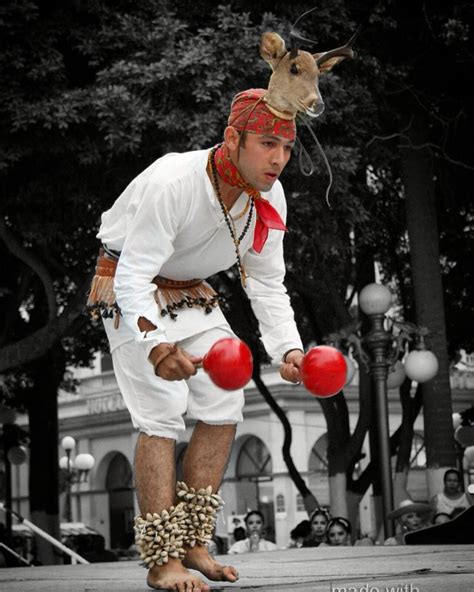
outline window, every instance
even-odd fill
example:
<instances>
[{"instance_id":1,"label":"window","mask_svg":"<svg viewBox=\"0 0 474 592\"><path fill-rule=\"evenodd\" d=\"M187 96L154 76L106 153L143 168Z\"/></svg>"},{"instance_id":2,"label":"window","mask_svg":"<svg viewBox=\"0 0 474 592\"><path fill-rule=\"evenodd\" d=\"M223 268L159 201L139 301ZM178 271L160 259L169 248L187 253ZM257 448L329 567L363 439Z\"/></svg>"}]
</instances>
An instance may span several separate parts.
<instances>
[{"instance_id":1,"label":"window","mask_svg":"<svg viewBox=\"0 0 474 592\"><path fill-rule=\"evenodd\" d=\"M250 436L243 445L238 456L236 471L237 478L246 478L265 475L272 476L272 463L271 456L265 444L257 436Z\"/></svg>"},{"instance_id":2,"label":"window","mask_svg":"<svg viewBox=\"0 0 474 592\"><path fill-rule=\"evenodd\" d=\"M283 494L278 494L276 497L276 512L279 513L283 513L286 511L285 504L285 499Z\"/></svg>"},{"instance_id":3,"label":"window","mask_svg":"<svg viewBox=\"0 0 474 592\"><path fill-rule=\"evenodd\" d=\"M306 510L303 499L302 495L299 492L296 496L296 511L301 512L305 512Z\"/></svg>"},{"instance_id":4,"label":"window","mask_svg":"<svg viewBox=\"0 0 474 592\"><path fill-rule=\"evenodd\" d=\"M318 471L327 472L328 466L327 456L328 440L327 434L325 433L317 440L311 451L309 460L308 467L310 471Z\"/></svg>"}]
</instances>

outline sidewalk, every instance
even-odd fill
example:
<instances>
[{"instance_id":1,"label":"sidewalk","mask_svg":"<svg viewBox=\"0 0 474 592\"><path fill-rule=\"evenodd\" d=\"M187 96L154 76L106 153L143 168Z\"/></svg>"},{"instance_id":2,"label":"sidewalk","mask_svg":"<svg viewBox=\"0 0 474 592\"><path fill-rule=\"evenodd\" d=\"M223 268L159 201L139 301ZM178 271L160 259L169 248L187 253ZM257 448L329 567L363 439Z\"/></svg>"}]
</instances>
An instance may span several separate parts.
<instances>
[{"instance_id":1,"label":"sidewalk","mask_svg":"<svg viewBox=\"0 0 474 592\"><path fill-rule=\"evenodd\" d=\"M468 592L474 591L474 545L458 545L454 546L416 546L322 548L281 550L273 552L227 556L220 558L225 561L230 561L239 569L241 577L237 584L214 583L211 590L229 592L247 590L282 592ZM146 571L134 562L120 562L83 565L53 566L0 569L0 592L141 592L149 590L145 582Z\"/></svg>"}]
</instances>

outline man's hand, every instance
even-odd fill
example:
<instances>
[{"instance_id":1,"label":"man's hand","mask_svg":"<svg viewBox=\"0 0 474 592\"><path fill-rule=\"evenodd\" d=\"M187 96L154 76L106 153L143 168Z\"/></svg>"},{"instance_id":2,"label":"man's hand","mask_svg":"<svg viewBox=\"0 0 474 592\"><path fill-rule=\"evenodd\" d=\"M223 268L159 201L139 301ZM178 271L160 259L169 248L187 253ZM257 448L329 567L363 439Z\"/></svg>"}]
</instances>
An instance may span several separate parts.
<instances>
[{"instance_id":1,"label":"man's hand","mask_svg":"<svg viewBox=\"0 0 474 592\"><path fill-rule=\"evenodd\" d=\"M197 373L197 367L202 361L202 357L193 356L175 345L170 343L161 343L151 350L149 357L150 361L154 367L156 375L166 380L172 381L176 381L190 378Z\"/></svg>"},{"instance_id":2,"label":"man's hand","mask_svg":"<svg viewBox=\"0 0 474 592\"><path fill-rule=\"evenodd\" d=\"M280 370L280 374L283 379L296 384L301 382L300 367L304 357L304 352L300 350L295 349L286 354L285 361L281 363Z\"/></svg>"}]
</instances>

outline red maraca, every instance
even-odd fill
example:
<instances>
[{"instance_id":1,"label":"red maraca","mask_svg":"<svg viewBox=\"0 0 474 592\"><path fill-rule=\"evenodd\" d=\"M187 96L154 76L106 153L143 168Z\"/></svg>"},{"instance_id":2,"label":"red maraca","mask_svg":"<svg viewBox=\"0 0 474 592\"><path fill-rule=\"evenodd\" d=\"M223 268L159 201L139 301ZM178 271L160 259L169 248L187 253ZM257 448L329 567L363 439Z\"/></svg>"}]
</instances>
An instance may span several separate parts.
<instances>
[{"instance_id":1,"label":"red maraca","mask_svg":"<svg viewBox=\"0 0 474 592\"><path fill-rule=\"evenodd\" d=\"M221 388L227 390L236 390L244 387L251 380L253 369L253 359L251 351L247 345L242 341L236 338L222 338L214 343L207 353L203 358L203 367L215 384Z\"/></svg>"},{"instance_id":2,"label":"red maraca","mask_svg":"<svg viewBox=\"0 0 474 592\"><path fill-rule=\"evenodd\" d=\"M341 391L346 382L347 374L347 367L342 353L335 348L323 345L312 348L304 357L300 369L300 374L303 382L307 390L318 397L330 397L335 395Z\"/></svg>"}]
</instances>

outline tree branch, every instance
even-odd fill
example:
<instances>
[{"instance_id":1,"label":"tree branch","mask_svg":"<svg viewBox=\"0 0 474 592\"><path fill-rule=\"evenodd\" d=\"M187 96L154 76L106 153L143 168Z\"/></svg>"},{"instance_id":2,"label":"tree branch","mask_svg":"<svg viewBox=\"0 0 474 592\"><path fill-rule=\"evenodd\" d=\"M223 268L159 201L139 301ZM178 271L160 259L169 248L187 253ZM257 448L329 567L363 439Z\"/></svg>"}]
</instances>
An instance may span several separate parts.
<instances>
[{"instance_id":1,"label":"tree branch","mask_svg":"<svg viewBox=\"0 0 474 592\"><path fill-rule=\"evenodd\" d=\"M397 138L403 139L406 143L401 143L398 148L409 148L413 150L422 150L428 148L430 148L439 153L443 159L452 164L466 169L470 171L474 171L474 166L468 164L462 161L456 160L449 156L444 149L443 149L437 144L431 142L427 142L420 144L414 144L408 135L398 132L397 132L386 136L380 136L376 135L371 138L371 140L365 145L368 146L376 140L387 141L391 139Z\"/></svg>"},{"instance_id":2,"label":"tree branch","mask_svg":"<svg viewBox=\"0 0 474 592\"><path fill-rule=\"evenodd\" d=\"M13 328L19 317L19 307L24 298L33 274L31 268L24 268L24 272L20 274L20 280L18 289L14 292L8 289L6 293L10 297L4 306L5 310L4 311L5 322L4 327L0 335L0 349L8 338L9 333Z\"/></svg>"},{"instance_id":3,"label":"tree branch","mask_svg":"<svg viewBox=\"0 0 474 592\"><path fill-rule=\"evenodd\" d=\"M19 341L7 345L0 349L0 372L4 372L18 367L24 364L35 360L42 356L59 340L67 334L72 324L83 311L85 304L85 294L90 284L93 273L92 271L77 291L75 296L60 316L55 317L43 327L35 331Z\"/></svg>"},{"instance_id":4,"label":"tree branch","mask_svg":"<svg viewBox=\"0 0 474 592\"><path fill-rule=\"evenodd\" d=\"M48 270L40 260L30 251L26 249L19 243L8 229L3 219L0 219L0 236L11 254L24 263L33 270L42 282L45 292L48 309L48 323L50 323L55 319L57 312L57 306L55 292L53 282L50 274Z\"/></svg>"}]
</instances>

